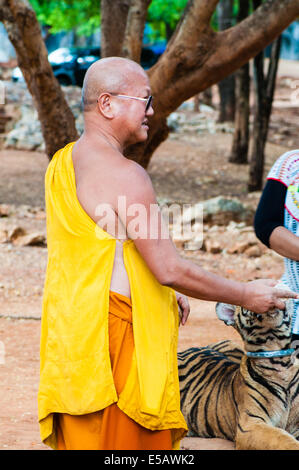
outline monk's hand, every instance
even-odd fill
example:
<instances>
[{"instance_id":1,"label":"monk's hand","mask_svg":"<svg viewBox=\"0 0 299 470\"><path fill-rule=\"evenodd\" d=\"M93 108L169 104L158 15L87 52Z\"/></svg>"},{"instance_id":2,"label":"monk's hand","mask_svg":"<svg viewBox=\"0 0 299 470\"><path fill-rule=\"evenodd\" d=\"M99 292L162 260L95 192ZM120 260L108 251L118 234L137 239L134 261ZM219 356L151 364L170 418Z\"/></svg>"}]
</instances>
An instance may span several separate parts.
<instances>
[{"instance_id":1,"label":"monk's hand","mask_svg":"<svg viewBox=\"0 0 299 470\"><path fill-rule=\"evenodd\" d=\"M247 309L256 313L265 313L276 308L283 310L285 309L285 304L282 299L294 298L299 299L299 294L283 288L275 287L277 283L277 280L261 279L245 283L241 305Z\"/></svg>"},{"instance_id":2,"label":"monk's hand","mask_svg":"<svg viewBox=\"0 0 299 470\"><path fill-rule=\"evenodd\" d=\"M190 307L188 299L186 296L178 292L176 292L176 297L178 305L179 312L180 324L183 325L185 324L188 318L190 311Z\"/></svg>"}]
</instances>

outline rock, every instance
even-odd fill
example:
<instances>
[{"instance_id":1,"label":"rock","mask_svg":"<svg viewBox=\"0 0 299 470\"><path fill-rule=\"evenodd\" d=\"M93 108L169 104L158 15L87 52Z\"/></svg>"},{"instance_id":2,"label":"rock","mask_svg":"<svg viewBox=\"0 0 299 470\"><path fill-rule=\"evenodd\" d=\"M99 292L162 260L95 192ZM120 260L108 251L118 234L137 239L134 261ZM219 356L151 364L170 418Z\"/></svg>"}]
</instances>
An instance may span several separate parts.
<instances>
[{"instance_id":1,"label":"rock","mask_svg":"<svg viewBox=\"0 0 299 470\"><path fill-rule=\"evenodd\" d=\"M184 249L185 242L182 240L176 240L174 239L173 241L175 245L179 250Z\"/></svg>"},{"instance_id":2,"label":"rock","mask_svg":"<svg viewBox=\"0 0 299 470\"><path fill-rule=\"evenodd\" d=\"M181 223L199 222L203 220L204 223L215 225L228 225L231 221L230 228L238 228L238 225L234 222L244 222L252 225L254 216L254 210L244 205L236 198L230 198L219 196L199 203L194 205L184 212L180 222ZM240 228L244 229L243 224ZM233 221L235 225L232 225Z\"/></svg>"},{"instance_id":3,"label":"rock","mask_svg":"<svg viewBox=\"0 0 299 470\"><path fill-rule=\"evenodd\" d=\"M221 253L222 252L222 248L220 244L217 241L213 240L208 240L210 239L206 240L204 244L205 248L206 251L213 254Z\"/></svg>"},{"instance_id":4,"label":"rock","mask_svg":"<svg viewBox=\"0 0 299 470\"><path fill-rule=\"evenodd\" d=\"M178 110L189 110L193 111L194 107L194 103L191 101L187 101L183 102L179 107Z\"/></svg>"},{"instance_id":5,"label":"rock","mask_svg":"<svg viewBox=\"0 0 299 470\"><path fill-rule=\"evenodd\" d=\"M229 123L225 122L227 123L216 123L215 127L216 127L217 132L229 133L233 133L234 131L234 127L233 123Z\"/></svg>"},{"instance_id":6,"label":"rock","mask_svg":"<svg viewBox=\"0 0 299 470\"><path fill-rule=\"evenodd\" d=\"M254 232L254 230L253 226L245 226L245 227L240 229L240 231L241 233Z\"/></svg>"},{"instance_id":7,"label":"rock","mask_svg":"<svg viewBox=\"0 0 299 470\"><path fill-rule=\"evenodd\" d=\"M27 234L18 238L14 240L14 245L19 246L44 246L45 244L46 239L45 235L37 232L33 233Z\"/></svg>"},{"instance_id":8,"label":"rock","mask_svg":"<svg viewBox=\"0 0 299 470\"><path fill-rule=\"evenodd\" d=\"M185 250L196 251L202 249L203 245L203 239L200 235L200 237L196 237L193 239L185 243L184 244L184 248Z\"/></svg>"},{"instance_id":9,"label":"rock","mask_svg":"<svg viewBox=\"0 0 299 470\"><path fill-rule=\"evenodd\" d=\"M185 116L178 113L174 112L170 114L167 119L167 124L171 132L176 132L185 120Z\"/></svg>"},{"instance_id":10,"label":"rock","mask_svg":"<svg viewBox=\"0 0 299 470\"><path fill-rule=\"evenodd\" d=\"M45 147L41 127L36 110L32 101L32 98L25 84L19 83L6 82L6 100L5 109L6 113L13 116L9 123L10 128L4 138L4 148L16 148L22 150L35 150L45 152ZM83 130L83 118L81 108L81 89L78 87L63 87L64 94L76 120L76 126L79 136Z\"/></svg>"},{"instance_id":11,"label":"rock","mask_svg":"<svg viewBox=\"0 0 299 470\"><path fill-rule=\"evenodd\" d=\"M253 245L245 250L244 254L245 254L249 257L260 257L262 253L260 247L257 245Z\"/></svg>"},{"instance_id":12,"label":"rock","mask_svg":"<svg viewBox=\"0 0 299 470\"><path fill-rule=\"evenodd\" d=\"M201 112L212 113L216 112L215 111L214 108L213 108L210 106L203 103L200 103L200 104L199 108Z\"/></svg>"},{"instance_id":13,"label":"rock","mask_svg":"<svg viewBox=\"0 0 299 470\"><path fill-rule=\"evenodd\" d=\"M213 177L208 177L202 176L204 177L198 178L195 181L195 183L199 186L203 184L213 184L217 183L217 179Z\"/></svg>"},{"instance_id":14,"label":"rock","mask_svg":"<svg viewBox=\"0 0 299 470\"><path fill-rule=\"evenodd\" d=\"M213 225L209 227L208 230L209 233L218 233L219 229L219 226L215 225Z\"/></svg>"},{"instance_id":15,"label":"rock","mask_svg":"<svg viewBox=\"0 0 299 470\"><path fill-rule=\"evenodd\" d=\"M8 239L8 235L6 230L0 230L0 243L6 243Z\"/></svg>"},{"instance_id":16,"label":"rock","mask_svg":"<svg viewBox=\"0 0 299 470\"><path fill-rule=\"evenodd\" d=\"M22 236L26 234L26 230L19 226L15 226L9 229L8 230L7 237L8 241L12 242L16 240L17 238Z\"/></svg>"},{"instance_id":17,"label":"rock","mask_svg":"<svg viewBox=\"0 0 299 470\"><path fill-rule=\"evenodd\" d=\"M9 214L9 209L8 205L2 204L0 206L0 217L7 217Z\"/></svg>"},{"instance_id":18,"label":"rock","mask_svg":"<svg viewBox=\"0 0 299 470\"><path fill-rule=\"evenodd\" d=\"M14 148L28 150L35 150L42 145L43 141L43 135L42 137L41 127L36 110L31 106L22 105L21 108L21 118L16 122L14 127L7 135L5 141L4 147L9 148L13 147Z\"/></svg>"},{"instance_id":19,"label":"rock","mask_svg":"<svg viewBox=\"0 0 299 470\"><path fill-rule=\"evenodd\" d=\"M283 260L283 256L278 253L277 252L273 250L269 250L267 253L268 256L282 260Z\"/></svg>"},{"instance_id":20,"label":"rock","mask_svg":"<svg viewBox=\"0 0 299 470\"><path fill-rule=\"evenodd\" d=\"M242 242L238 242L236 243L232 246L227 249L227 253L230 254L239 254L243 253L252 246L250 242L246 241Z\"/></svg>"},{"instance_id":21,"label":"rock","mask_svg":"<svg viewBox=\"0 0 299 470\"><path fill-rule=\"evenodd\" d=\"M247 240L249 244L254 245L258 244L259 242L254 232L253 232L246 234L246 240Z\"/></svg>"},{"instance_id":22,"label":"rock","mask_svg":"<svg viewBox=\"0 0 299 470\"><path fill-rule=\"evenodd\" d=\"M234 198L230 198L219 196L214 198L207 200L203 202L203 219L205 223L211 223L219 225L227 225L231 221L253 223L254 212L247 207L242 204L238 199Z\"/></svg>"},{"instance_id":23,"label":"rock","mask_svg":"<svg viewBox=\"0 0 299 470\"><path fill-rule=\"evenodd\" d=\"M46 215L45 211L41 211L43 210L36 212L35 217L37 219L42 220L46 219Z\"/></svg>"}]
</instances>

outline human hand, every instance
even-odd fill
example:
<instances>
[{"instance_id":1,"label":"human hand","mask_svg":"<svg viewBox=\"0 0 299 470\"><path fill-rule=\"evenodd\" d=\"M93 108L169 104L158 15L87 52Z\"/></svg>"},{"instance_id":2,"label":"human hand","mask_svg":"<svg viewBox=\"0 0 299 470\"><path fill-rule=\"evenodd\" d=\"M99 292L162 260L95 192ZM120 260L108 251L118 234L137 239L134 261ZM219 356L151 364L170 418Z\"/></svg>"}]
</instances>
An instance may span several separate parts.
<instances>
[{"instance_id":1,"label":"human hand","mask_svg":"<svg viewBox=\"0 0 299 470\"><path fill-rule=\"evenodd\" d=\"M180 324L184 325L186 322L188 318L190 311L190 307L188 299L186 296L178 292L176 292L176 297L178 305L179 310Z\"/></svg>"},{"instance_id":2,"label":"human hand","mask_svg":"<svg viewBox=\"0 0 299 470\"><path fill-rule=\"evenodd\" d=\"M281 298L299 298L298 294L289 290L286 288L275 288L277 280L261 279L246 283L244 287L243 297L241 305L245 308L256 313L265 313L276 308L281 309L285 309L285 304Z\"/></svg>"}]
</instances>

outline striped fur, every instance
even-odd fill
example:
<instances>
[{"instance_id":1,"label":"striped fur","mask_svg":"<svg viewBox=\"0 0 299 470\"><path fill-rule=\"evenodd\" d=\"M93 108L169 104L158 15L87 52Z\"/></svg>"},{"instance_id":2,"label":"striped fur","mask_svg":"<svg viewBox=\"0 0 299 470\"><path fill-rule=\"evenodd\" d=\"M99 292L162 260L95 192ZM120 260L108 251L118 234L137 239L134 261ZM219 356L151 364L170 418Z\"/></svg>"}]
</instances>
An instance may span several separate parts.
<instances>
[{"instance_id":1,"label":"striped fur","mask_svg":"<svg viewBox=\"0 0 299 470\"><path fill-rule=\"evenodd\" d=\"M299 450L299 368L294 356L267 358L250 358L245 355L242 349L231 341L224 341L201 348L191 348L178 354L178 359L182 413L185 418L191 435L203 437L218 437L236 441L236 449L272 449ZM233 309L233 326L242 336L245 351L256 351L286 349L290 347L291 339L291 323L288 311L277 310L264 315L258 315L242 308L229 306Z\"/></svg>"}]
</instances>

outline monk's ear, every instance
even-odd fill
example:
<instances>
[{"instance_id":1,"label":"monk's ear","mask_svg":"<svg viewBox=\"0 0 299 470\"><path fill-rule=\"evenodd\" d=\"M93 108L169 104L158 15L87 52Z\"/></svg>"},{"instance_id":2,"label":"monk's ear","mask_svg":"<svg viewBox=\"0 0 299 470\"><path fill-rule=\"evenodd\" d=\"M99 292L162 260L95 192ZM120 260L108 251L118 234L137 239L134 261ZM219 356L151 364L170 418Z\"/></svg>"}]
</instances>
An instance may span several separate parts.
<instances>
[{"instance_id":1,"label":"monk's ear","mask_svg":"<svg viewBox=\"0 0 299 470\"><path fill-rule=\"evenodd\" d=\"M223 321L228 325L234 325L235 322L234 317L235 310L235 306L229 304L221 303L217 303L216 308L216 313L219 319Z\"/></svg>"},{"instance_id":2,"label":"monk's ear","mask_svg":"<svg viewBox=\"0 0 299 470\"><path fill-rule=\"evenodd\" d=\"M103 93L98 97L97 104L98 110L102 115L108 119L113 119L115 114L114 109L112 103L111 95L108 93Z\"/></svg>"}]
</instances>

